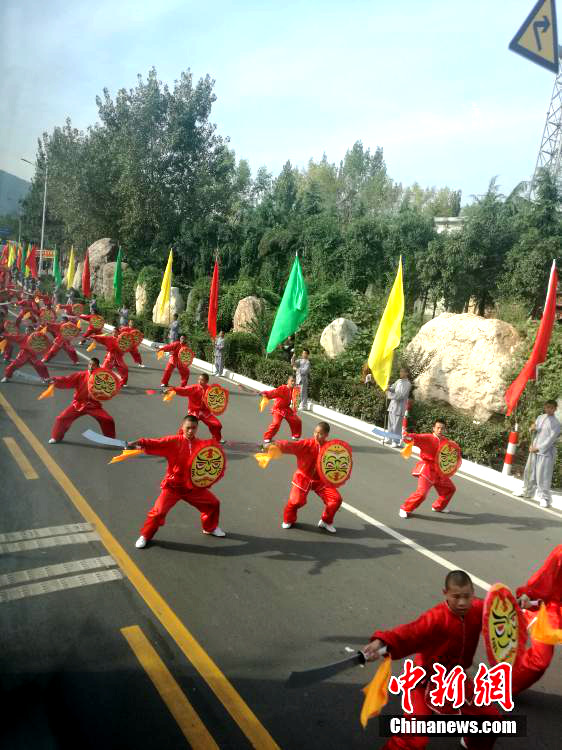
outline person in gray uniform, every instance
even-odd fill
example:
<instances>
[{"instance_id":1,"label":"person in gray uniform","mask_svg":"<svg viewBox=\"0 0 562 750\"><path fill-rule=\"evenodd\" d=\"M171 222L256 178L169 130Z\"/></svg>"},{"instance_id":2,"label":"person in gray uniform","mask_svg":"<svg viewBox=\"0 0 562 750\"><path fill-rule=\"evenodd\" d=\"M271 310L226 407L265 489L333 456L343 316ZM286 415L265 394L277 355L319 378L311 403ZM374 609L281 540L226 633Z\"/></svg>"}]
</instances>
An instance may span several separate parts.
<instances>
[{"instance_id":1,"label":"person in gray uniform","mask_svg":"<svg viewBox=\"0 0 562 750\"><path fill-rule=\"evenodd\" d=\"M119 311L119 328L128 326L129 315L129 311L125 304Z\"/></svg>"},{"instance_id":2,"label":"person in gray uniform","mask_svg":"<svg viewBox=\"0 0 562 750\"><path fill-rule=\"evenodd\" d=\"M170 344L177 342L179 339L180 334L179 331L179 314L174 314L172 323L170 325L168 339Z\"/></svg>"},{"instance_id":3,"label":"person in gray uniform","mask_svg":"<svg viewBox=\"0 0 562 750\"><path fill-rule=\"evenodd\" d=\"M301 387L299 409L308 409L308 389L311 366L309 358L309 349L303 349L301 356L299 359L292 358L291 364L296 374L296 385Z\"/></svg>"},{"instance_id":4,"label":"person in gray uniform","mask_svg":"<svg viewBox=\"0 0 562 750\"><path fill-rule=\"evenodd\" d=\"M536 495L541 507L549 507L551 503L551 485L557 450L556 445L561 432L561 425L555 414L557 407L557 402L553 400L547 400L544 406L544 413L538 416L533 426L530 428L534 435L524 473L524 481L522 489L513 493L519 497L532 498Z\"/></svg>"},{"instance_id":5,"label":"person in gray uniform","mask_svg":"<svg viewBox=\"0 0 562 750\"><path fill-rule=\"evenodd\" d=\"M409 379L409 371L405 368L400 368L399 374L400 378L390 386L386 394L389 400L388 413L388 429L389 433L402 436L402 424L404 415L406 411L408 400L412 385ZM401 441L391 441L392 447L400 447Z\"/></svg>"},{"instance_id":6,"label":"person in gray uniform","mask_svg":"<svg viewBox=\"0 0 562 750\"><path fill-rule=\"evenodd\" d=\"M223 359L223 351L225 343L223 331L220 331L215 339L214 346L214 357L215 375L222 376L224 366Z\"/></svg>"}]
</instances>

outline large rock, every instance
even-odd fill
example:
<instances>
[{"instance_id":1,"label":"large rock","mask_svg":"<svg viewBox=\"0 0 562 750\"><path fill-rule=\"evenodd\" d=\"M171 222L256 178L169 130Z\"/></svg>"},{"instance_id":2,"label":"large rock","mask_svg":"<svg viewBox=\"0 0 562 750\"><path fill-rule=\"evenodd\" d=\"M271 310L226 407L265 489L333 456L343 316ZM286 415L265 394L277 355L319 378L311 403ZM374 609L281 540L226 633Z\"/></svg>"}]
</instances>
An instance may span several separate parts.
<instances>
[{"instance_id":1,"label":"large rock","mask_svg":"<svg viewBox=\"0 0 562 750\"><path fill-rule=\"evenodd\" d=\"M144 313L146 305L148 300L148 296L147 291L145 285L141 284L137 284L135 288L135 307L137 315L141 315Z\"/></svg>"},{"instance_id":2,"label":"large rock","mask_svg":"<svg viewBox=\"0 0 562 750\"><path fill-rule=\"evenodd\" d=\"M97 278L100 280L97 287L93 287L94 294L98 294L106 300L112 301L114 297L114 289L113 285L115 270L117 264L114 262L108 262L99 269ZM128 268L128 264L122 261L121 266L123 272Z\"/></svg>"},{"instance_id":3,"label":"large rock","mask_svg":"<svg viewBox=\"0 0 562 750\"><path fill-rule=\"evenodd\" d=\"M506 365L513 361L513 354L520 342L519 334L511 325L500 320L483 318L470 313L462 314L443 313L424 325L407 347L408 353L417 350L424 354L436 352L428 370L416 378L416 397L420 400L437 400L446 402L481 421L487 420L495 413L505 413L504 394L507 386L501 374Z\"/></svg>"},{"instance_id":4,"label":"large rock","mask_svg":"<svg viewBox=\"0 0 562 750\"><path fill-rule=\"evenodd\" d=\"M118 253L118 245L110 238L104 238L96 241L90 245L88 249L90 270L91 286L94 294L111 299L113 294L113 289L112 285L109 296L106 296L106 285L104 281L105 275L103 270L106 264L110 263L114 266ZM81 288L81 282L77 288ZM78 264L82 268L83 264Z\"/></svg>"},{"instance_id":5,"label":"large rock","mask_svg":"<svg viewBox=\"0 0 562 750\"><path fill-rule=\"evenodd\" d=\"M334 358L343 352L356 336L358 329L355 323L349 319L341 318L337 318L325 327L321 335L320 343L329 358Z\"/></svg>"},{"instance_id":6,"label":"large rock","mask_svg":"<svg viewBox=\"0 0 562 750\"><path fill-rule=\"evenodd\" d=\"M263 312L264 306L264 300L253 296L249 296L239 300L233 319L233 331L248 331L251 323Z\"/></svg>"},{"instance_id":7,"label":"large rock","mask_svg":"<svg viewBox=\"0 0 562 750\"><path fill-rule=\"evenodd\" d=\"M152 319L155 324L167 326L172 321L175 313L181 313L185 308L185 304L182 296L179 291L179 287L171 287L169 304L168 302L160 312L161 300L161 296L159 295L153 309L153 315Z\"/></svg>"},{"instance_id":8,"label":"large rock","mask_svg":"<svg viewBox=\"0 0 562 750\"><path fill-rule=\"evenodd\" d=\"M72 287L82 292L82 277L84 262L80 261L76 266L75 274L73 280Z\"/></svg>"}]
</instances>

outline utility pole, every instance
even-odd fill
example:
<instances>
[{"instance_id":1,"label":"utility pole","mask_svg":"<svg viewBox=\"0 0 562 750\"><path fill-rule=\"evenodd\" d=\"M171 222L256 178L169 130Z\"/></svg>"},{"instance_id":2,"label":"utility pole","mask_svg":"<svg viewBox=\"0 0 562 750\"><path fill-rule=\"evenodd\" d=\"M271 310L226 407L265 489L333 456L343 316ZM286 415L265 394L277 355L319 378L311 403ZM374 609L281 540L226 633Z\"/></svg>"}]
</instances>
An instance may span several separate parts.
<instances>
[{"instance_id":1,"label":"utility pole","mask_svg":"<svg viewBox=\"0 0 562 750\"><path fill-rule=\"evenodd\" d=\"M44 234L45 227L46 211L47 188L48 170L48 163L46 155L45 158L45 168L44 191L43 199L42 222L41 235L39 259L38 275L41 276L43 267ZM22 157L21 160L33 166L35 165L30 161Z\"/></svg>"}]
</instances>

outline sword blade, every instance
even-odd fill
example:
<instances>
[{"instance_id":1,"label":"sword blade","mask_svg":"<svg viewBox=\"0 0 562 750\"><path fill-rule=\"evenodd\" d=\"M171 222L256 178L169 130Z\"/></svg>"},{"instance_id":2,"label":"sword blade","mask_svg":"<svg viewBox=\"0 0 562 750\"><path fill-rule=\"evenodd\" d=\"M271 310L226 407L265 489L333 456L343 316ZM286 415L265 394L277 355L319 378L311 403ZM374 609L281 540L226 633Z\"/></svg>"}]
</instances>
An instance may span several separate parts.
<instances>
[{"instance_id":1,"label":"sword blade","mask_svg":"<svg viewBox=\"0 0 562 750\"><path fill-rule=\"evenodd\" d=\"M286 688L292 688L305 687L328 678L355 666L366 664L365 656L360 651L352 656L334 663L313 669L302 671L293 671L290 675L285 685Z\"/></svg>"},{"instance_id":2,"label":"sword blade","mask_svg":"<svg viewBox=\"0 0 562 750\"><path fill-rule=\"evenodd\" d=\"M395 442L402 442L404 436L392 433L387 430L381 428L375 427L372 429L372 433L376 435Z\"/></svg>"},{"instance_id":3,"label":"sword blade","mask_svg":"<svg viewBox=\"0 0 562 750\"><path fill-rule=\"evenodd\" d=\"M103 445L109 446L113 446L125 449L127 445L126 441L118 439L113 439L105 436L92 430L89 429L82 433L84 437L92 442Z\"/></svg>"}]
</instances>

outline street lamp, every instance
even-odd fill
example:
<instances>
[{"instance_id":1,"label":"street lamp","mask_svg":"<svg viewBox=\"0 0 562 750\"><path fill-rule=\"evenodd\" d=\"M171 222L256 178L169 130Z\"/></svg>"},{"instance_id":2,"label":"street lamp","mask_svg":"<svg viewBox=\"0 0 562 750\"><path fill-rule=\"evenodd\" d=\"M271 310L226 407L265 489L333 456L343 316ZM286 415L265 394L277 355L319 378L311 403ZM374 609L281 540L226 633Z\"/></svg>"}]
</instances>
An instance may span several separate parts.
<instances>
[{"instance_id":1,"label":"street lamp","mask_svg":"<svg viewBox=\"0 0 562 750\"><path fill-rule=\"evenodd\" d=\"M43 259L44 239L44 235L46 211L47 184L48 172L48 162L46 158L45 165L45 173L44 190L43 205L42 220L41 237L39 259L39 267L38 272L39 278L42 273ZM33 166L35 165L28 160L22 157L21 160Z\"/></svg>"}]
</instances>

